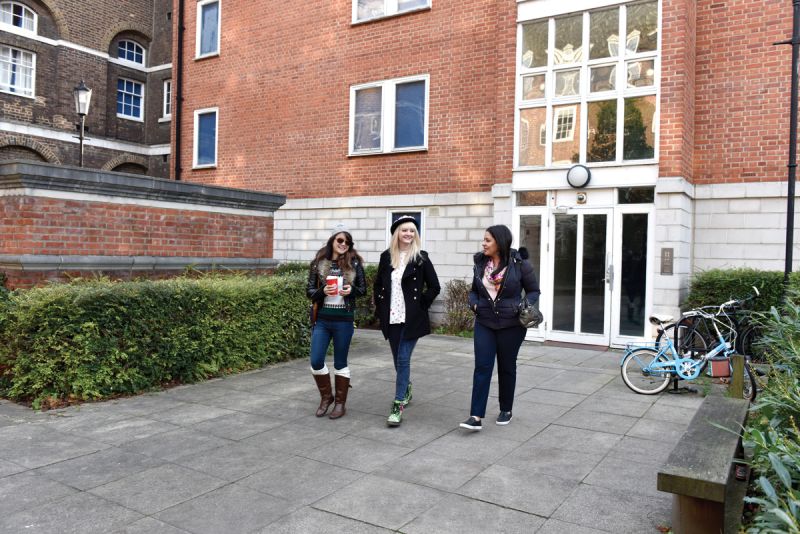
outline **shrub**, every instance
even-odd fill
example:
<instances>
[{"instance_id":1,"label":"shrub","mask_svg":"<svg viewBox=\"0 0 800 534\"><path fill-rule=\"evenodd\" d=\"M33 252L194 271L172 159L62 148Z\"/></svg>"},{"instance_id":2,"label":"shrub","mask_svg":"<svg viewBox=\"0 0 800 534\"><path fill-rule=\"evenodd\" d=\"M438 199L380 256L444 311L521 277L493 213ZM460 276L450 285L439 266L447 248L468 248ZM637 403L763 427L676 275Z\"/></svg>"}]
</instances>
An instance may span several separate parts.
<instances>
[{"instance_id":1,"label":"shrub","mask_svg":"<svg viewBox=\"0 0 800 534\"><path fill-rule=\"evenodd\" d=\"M767 352L768 359L774 364L756 405L744 437L753 449L752 467L759 476L756 482L756 495L749 497L748 501L757 505L758 509L748 532L800 532L800 432L797 427L800 417L800 302L800 293L792 289L780 310L774 308L761 319L764 334L762 345Z\"/></svg>"},{"instance_id":2,"label":"shrub","mask_svg":"<svg viewBox=\"0 0 800 534\"><path fill-rule=\"evenodd\" d=\"M453 279L445 284L445 317L443 327L444 333L453 335L457 335L463 332L473 330L474 314L469 307L469 296L470 286L464 280L458 279Z\"/></svg>"},{"instance_id":3,"label":"shrub","mask_svg":"<svg viewBox=\"0 0 800 534\"><path fill-rule=\"evenodd\" d=\"M271 362L307 356L310 344L304 276L286 275L268 277L214 276L192 279L184 277L159 281L113 282L106 280L77 281L12 293L0 329L0 393L13 399L30 401L37 407L77 400L91 400L143 391L168 382L193 382L209 377L258 367Z\"/></svg>"},{"instance_id":4,"label":"shrub","mask_svg":"<svg viewBox=\"0 0 800 534\"><path fill-rule=\"evenodd\" d=\"M365 274L367 285L367 292L365 296L361 297L356 300L357 306L355 320L358 327L367 328L376 328L379 322L375 315L375 311L373 291L373 287L377 272L377 265L365 265Z\"/></svg>"},{"instance_id":5,"label":"shrub","mask_svg":"<svg viewBox=\"0 0 800 534\"><path fill-rule=\"evenodd\" d=\"M275 269L274 274L278 275L293 274L303 274L307 275L309 270L309 262L286 262L278 265Z\"/></svg>"},{"instance_id":6,"label":"shrub","mask_svg":"<svg viewBox=\"0 0 800 534\"><path fill-rule=\"evenodd\" d=\"M683 309L690 309L702 306L720 304L732 298L740 299L748 297L753 294L752 286L757 287L762 296L754 301L753 308L757 311L768 311L771 307L780 305L783 289L783 273L776 271L763 271L747 268L737 269L714 269L698 273L692 279L690 292L683 304ZM790 287L800 287L800 273L791 273L790 278Z\"/></svg>"}]
</instances>

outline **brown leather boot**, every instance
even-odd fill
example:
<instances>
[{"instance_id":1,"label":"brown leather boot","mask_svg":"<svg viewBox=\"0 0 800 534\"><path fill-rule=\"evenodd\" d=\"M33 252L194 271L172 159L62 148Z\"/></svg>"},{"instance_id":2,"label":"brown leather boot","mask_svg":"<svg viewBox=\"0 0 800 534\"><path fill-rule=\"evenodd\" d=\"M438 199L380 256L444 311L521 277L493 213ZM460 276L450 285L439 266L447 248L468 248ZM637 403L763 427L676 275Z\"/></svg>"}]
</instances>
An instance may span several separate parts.
<instances>
[{"instance_id":1,"label":"brown leather boot","mask_svg":"<svg viewBox=\"0 0 800 534\"><path fill-rule=\"evenodd\" d=\"M350 378L339 375L335 375L335 402L334 407L329 416L330 419L338 419L346 414L345 406L350 385Z\"/></svg>"},{"instance_id":2,"label":"brown leather boot","mask_svg":"<svg viewBox=\"0 0 800 534\"><path fill-rule=\"evenodd\" d=\"M315 415L318 417L322 417L327 411L330 406L334 401L334 395L333 397L330 377L330 373L322 375L313 375L315 381L320 393L321 399L320 403Z\"/></svg>"}]
</instances>

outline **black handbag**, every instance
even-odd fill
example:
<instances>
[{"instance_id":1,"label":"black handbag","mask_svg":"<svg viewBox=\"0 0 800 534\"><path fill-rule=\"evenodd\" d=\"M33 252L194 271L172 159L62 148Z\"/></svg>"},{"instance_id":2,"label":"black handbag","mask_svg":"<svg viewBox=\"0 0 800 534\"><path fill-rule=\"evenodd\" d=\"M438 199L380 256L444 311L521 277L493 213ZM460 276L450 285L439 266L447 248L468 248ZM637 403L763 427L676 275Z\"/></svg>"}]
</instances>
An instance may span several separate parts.
<instances>
[{"instance_id":1,"label":"black handbag","mask_svg":"<svg viewBox=\"0 0 800 534\"><path fill-rule=\"evenodd\" d=\"M518 308L520 325L526 328L534 328L539 326L543 321L543 315L539 310L537 305L530 304L527 298L522 297Z\"/></svg>"}]
</instances>

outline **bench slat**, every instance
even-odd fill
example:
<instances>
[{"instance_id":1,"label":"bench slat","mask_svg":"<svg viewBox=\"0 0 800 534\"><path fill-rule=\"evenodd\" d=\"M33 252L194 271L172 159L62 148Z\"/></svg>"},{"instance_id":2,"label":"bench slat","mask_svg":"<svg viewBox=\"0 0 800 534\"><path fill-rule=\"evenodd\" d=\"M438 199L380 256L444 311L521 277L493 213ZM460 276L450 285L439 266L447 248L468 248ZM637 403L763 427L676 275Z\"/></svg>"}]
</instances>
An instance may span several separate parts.
<instances>
[{"instance_id":1,"label":"bench slat","mask_svg":"<svg viewBox=\"0 0 800 534\"><path fill-rule=\"evenodd\" d=\"M739 444L742 426L745 422L749 405L747 400L730 398L719 396L706 397L690 423L686 431L672 451L667 461L658 473L657 488L661 491L718 502L725 502L726 487L731 471L731 464Z\"/></svg>"}]
</instances>

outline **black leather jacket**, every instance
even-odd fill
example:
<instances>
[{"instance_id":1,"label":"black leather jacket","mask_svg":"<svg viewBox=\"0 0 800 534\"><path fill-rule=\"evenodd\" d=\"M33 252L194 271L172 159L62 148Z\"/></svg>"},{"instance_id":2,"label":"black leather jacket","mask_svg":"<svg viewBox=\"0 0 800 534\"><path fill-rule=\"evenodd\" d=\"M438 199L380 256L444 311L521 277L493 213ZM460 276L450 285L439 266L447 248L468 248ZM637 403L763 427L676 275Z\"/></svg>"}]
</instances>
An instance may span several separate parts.
<instances>
[{"instance_id":1,"label":"black leather jacket","mask_svg":"<svg viewBox=\"0 0 800 534\"><path fill-rule=\"evenodd\" d=\"M497 329L520 326L518 318L519 312L518 308L522 297L522 290L525 290L527 300L532 304L537 303L540 293L539 286L532 266L517 250L511 249L509 264L503 281L498 292L497 297L493 300L484 286L482 280L486 263L490 259L481 252L475 254L472 286L469 296L469 303L471 308L476 314L476 321L483 325L493 329Z\"/></svg>"},{"instance_id":2,"label":"black leather jacket","mask_svg":"<svg viewBox=\"0 0 800 534\"><path fill-rule=\"evenodd\" d=\"M317 301L321 304L326 296L323 289L325 285L327 277L331 269L331 260L324 259L317 262L312 262L309 269L307 288L307 296L313 301ZM342 273L346 284L350 285L352 289L350 294L344 297L345 306L348 311L355 311L355 298L366 295L366 279L363 267L360 261L355 259L349 269L345 269Z\"/></svg>"}]
</instances>

